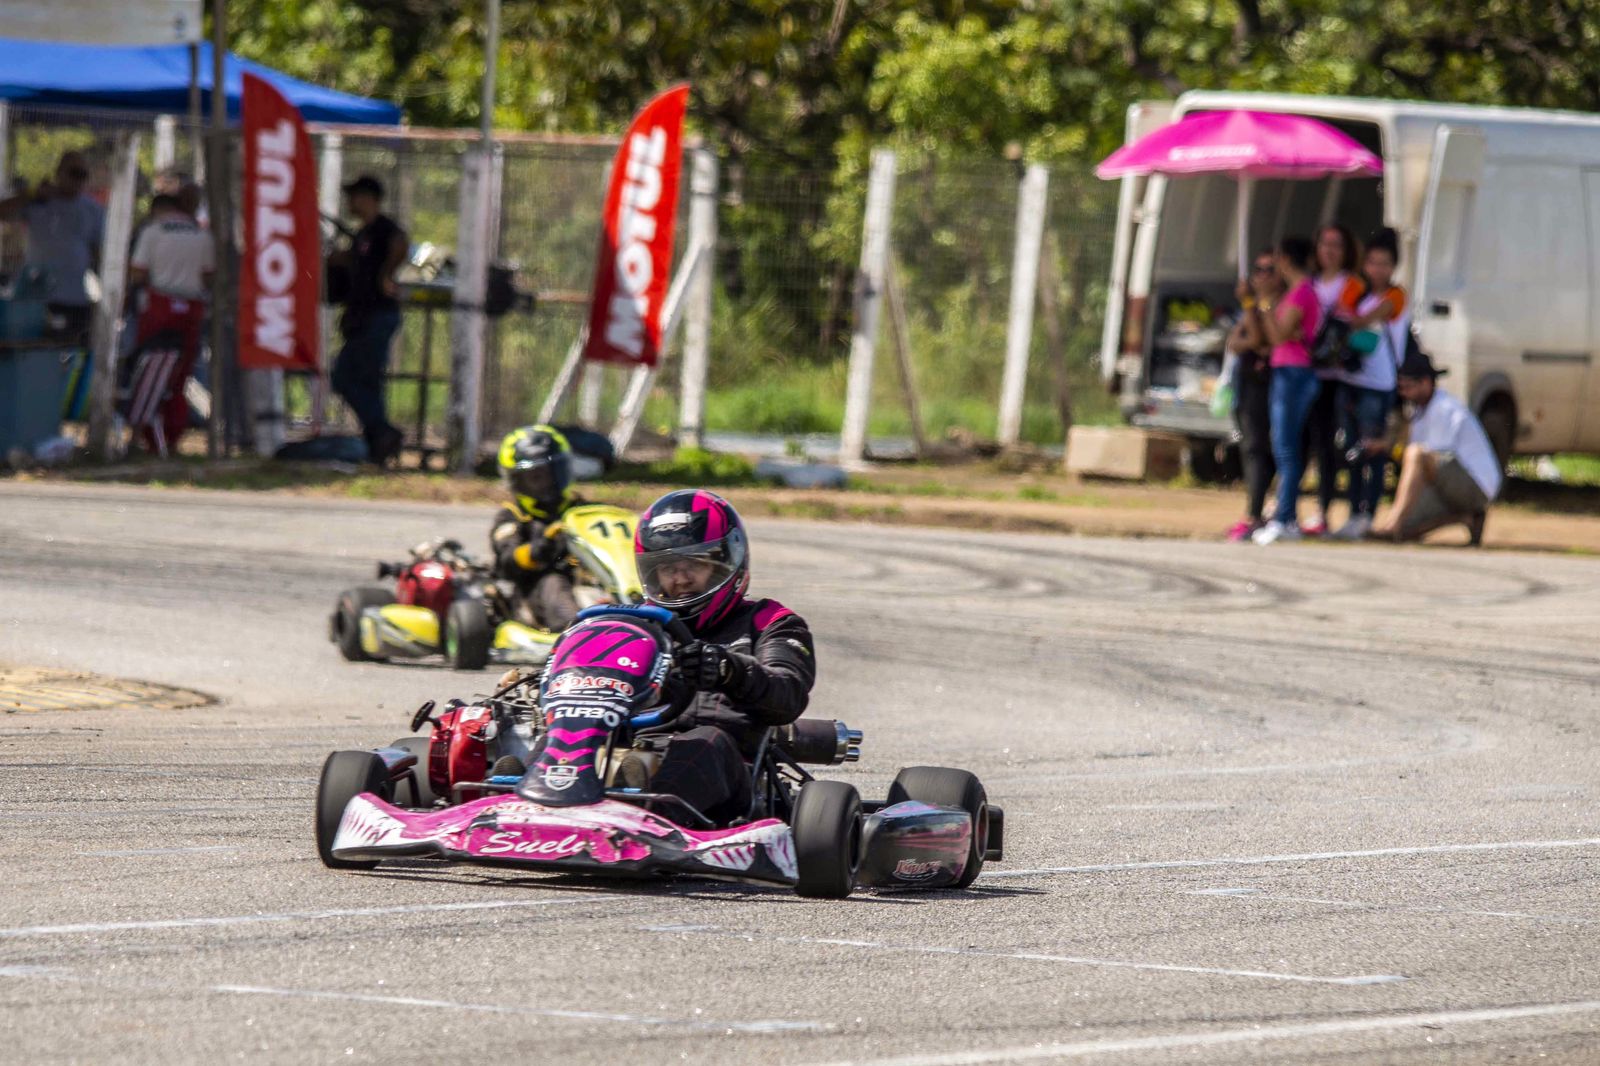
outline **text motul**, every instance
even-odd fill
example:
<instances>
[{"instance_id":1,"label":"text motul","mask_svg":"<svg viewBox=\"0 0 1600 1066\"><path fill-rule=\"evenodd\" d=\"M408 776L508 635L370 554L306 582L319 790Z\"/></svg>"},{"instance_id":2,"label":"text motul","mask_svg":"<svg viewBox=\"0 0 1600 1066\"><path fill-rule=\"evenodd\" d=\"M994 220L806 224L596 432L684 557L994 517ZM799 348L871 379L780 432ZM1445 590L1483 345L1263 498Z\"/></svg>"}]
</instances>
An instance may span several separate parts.
<instances>
[{"instance_id":1,"label":"text motul","mask_svg":"<svg viewBox=\"0 0 1600 1066\"><path fill-rule=\"evenodd\" d=\"M295 220L291 208L296 177L295 153L298 133L293 123L286 119L257 133L255 169L249 178L256 186L254 268L262 292L255 302L255 344L285 359L292 358L296 333L295 303L292 291L299 270L295 249Z\"/></svg>"},{"instance_id":2,"label":"text motul","mask_svg":"<svg viewBox=\"0 0 1600 1066\"><path fill-rule=\"evenodd\" d=\"M644 345L644 325L649 305L649 292L655 269L653 245L657 230L657 211L662 195L662 170L668 142L667 132L659 126L651 129L648 135L636 133L629 137L625 179L621 195L618 225L618 247L614 268L617 287L608 304L605 332L606 343L637 357L642 353Z\"/></svg>"}]
</instances>

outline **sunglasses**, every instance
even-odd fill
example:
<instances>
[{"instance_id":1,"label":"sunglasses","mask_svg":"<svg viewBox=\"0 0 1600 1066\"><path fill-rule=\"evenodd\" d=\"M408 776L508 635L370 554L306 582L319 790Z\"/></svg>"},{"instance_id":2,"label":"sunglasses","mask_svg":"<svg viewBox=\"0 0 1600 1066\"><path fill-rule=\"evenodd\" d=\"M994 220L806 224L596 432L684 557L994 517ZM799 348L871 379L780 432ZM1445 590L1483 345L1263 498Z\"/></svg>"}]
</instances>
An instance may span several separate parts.
<instances>
[{"instance_id":1,"label":"sunglasses","mask_svg":"<svg viewBox=\"0 0 1600 1066\"><path fill-rule=\"evenodd\" d=\"M82 168L70 168L63 171L65 177L75 180L86 180L89 175L87 170Z\"/></svg>"}]
</instances>

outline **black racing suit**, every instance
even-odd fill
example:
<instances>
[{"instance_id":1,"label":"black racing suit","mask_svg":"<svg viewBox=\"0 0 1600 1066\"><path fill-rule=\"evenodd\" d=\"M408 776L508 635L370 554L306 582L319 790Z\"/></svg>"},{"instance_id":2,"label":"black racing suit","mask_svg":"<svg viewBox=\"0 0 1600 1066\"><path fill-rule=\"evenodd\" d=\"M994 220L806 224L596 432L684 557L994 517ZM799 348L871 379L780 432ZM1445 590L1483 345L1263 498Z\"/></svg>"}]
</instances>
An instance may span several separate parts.
<instances>
[{"instance_id":1,"label":"black racing suit","mask_svg":"<svg viewBox=\"0 0 1600 1066\"><path fill-rule=\"evenodd\" d=\"M519 621L559 632L571 624L579 610L574 594L572 577L564 563L565 550L563 537L548 538L546 532L555 519L527 514L512 504L501 507L495 516L490 536L495 576L512 582L516 591L513 608ZM519 552L526 545L527 551Z\"/></svg>"},{"instance_id":2,"label":"black racing suit","mask_svg":"<svg viewBox=\"0 0 1600 1066\"><path fill-rule=\"evenodd\" d=\"M791 723L805 712L816 676L814 644L805 620L772 600L744 600L726 619L695 635L704 642L720 645L734 661L733 678L717 692L676 692L673 702L687 701L687 709L663 729L672 735L651 784L653 790L677 795L719 823L743 817L752 800L749 766L745 760L753 758L766 728Z\"/></svg>"}]
</instances>

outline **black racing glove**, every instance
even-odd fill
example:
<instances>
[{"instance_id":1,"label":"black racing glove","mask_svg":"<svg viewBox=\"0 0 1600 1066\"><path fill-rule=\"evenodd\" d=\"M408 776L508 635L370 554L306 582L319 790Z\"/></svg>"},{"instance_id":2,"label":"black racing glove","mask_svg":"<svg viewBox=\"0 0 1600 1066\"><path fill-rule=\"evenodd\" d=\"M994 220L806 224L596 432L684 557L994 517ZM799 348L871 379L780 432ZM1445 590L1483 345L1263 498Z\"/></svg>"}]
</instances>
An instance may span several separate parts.
<instances>
[{"instance_id":1,"label":"black racing glove","mask_svg":"<svg viewBox=\"0 0 1600 1066\"><path fill-rule=\"evenodd\" d=\"M742 665L721 645L695 640L681 647L675 657L676 669L686 684L696 691L707 692L725 691L739 681L743 674Z\"/></svg>"}]
</instances>

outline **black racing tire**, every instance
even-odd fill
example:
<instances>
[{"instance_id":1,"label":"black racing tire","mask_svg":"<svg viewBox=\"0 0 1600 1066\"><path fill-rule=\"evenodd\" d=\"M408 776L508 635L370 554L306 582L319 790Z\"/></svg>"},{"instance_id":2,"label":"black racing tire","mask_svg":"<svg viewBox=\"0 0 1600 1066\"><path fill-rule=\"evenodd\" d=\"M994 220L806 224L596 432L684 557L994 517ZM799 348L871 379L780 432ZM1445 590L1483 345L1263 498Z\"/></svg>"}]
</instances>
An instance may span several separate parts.
<instances>
[{"instance_id":1,"label":"black racing tire","mask_svg":"<svg viewBox=\"0 0 1600 1066\"><path fill-rule=\"evenodd\" d=\"M331 848L345 810L350 800L360 793L371 793L387 800L391 794L387 769L382 759L371 751L339 751L331 754L324 763L316 795L316 842L319 855L324 865L334 869L372 869L378 865L377 860L347 860L334 857Z\"/></svg>"},{"instance_id":2,"label":"black racing tire","mask_svg":"<svg viewBox=\"0 0 1600 1066\"><path fill-rule=\"evenodd\" d=\"M1190 437L1187 442L1186 450L1189 469L1196 481L1207 484L1218 484L1230 482L1236 478L1235 465L1230 463L1227 457L1227 445L1218 439L1205 437Z\"/></svg>"},{"instance_id":3,"label":"black racing tire","mask_svg":"<svg viewBox=\"0 0 1600 1066\"><path fill-rule=\"evenodd\" d=\"M422 736L410 736L396 739L389 746L410 752L418 758L411 772L415 777L402 777L394 784L395 804L402 807L425 809L433 807L437 798L428 776L429 758L431 738Z\"/></svg>"},{"instance_id":4,"label":"black racing tire","mask_svg":"<svg viewBox=\"0 0 1600 1066\"><path fill-rule=\"evenodd\" d=\"M796 891L802 897L834 899L846 898L853 890L862 852L863 822L860 797L854 786L838 781L810 780L801 787L792 822L798 872Z\"/></svg>"},{"instance_id":5,"label":"black racing tire","mask_svg":"<svg viewBox=\"0 0 1600 1066\"><path fill-rule=\"evenodd\" d=\"M383 606L396 602L392 591L386 588L371 586L362 586L348 589L341 593L332 621L332 635L343 657L350 662L375 661L378 657L367 654L361 645L359 623L365 608Z\"/></svg>"},{"instance_id":6,"label":"black racing tire","mask_svg":"<svg viewBox=\"0 0 1600 1066\"><path fill-rule=\"evenodd\" d=\"M488 664L493 633L487 608L483 601L473 598L458 598L450 605L445 622L444 643L446 658L456 670L481 670Z\"/></svg>"},{"instance_id":7,"label":"black racing tire","mask_svg":"<svg viewBox=\"0 0 1600 1066\"><path fill-rule=\"evenodd\" d=\"M967 888L974 882L981 872L988 843L988 817L986 792L978 778L968 771L952 768L919 766L901 769L887 793L888 805L912 800L934 806L963 809L972 817L973 828L967 863L954 887Z\"/></svg>"}]
</instances>

